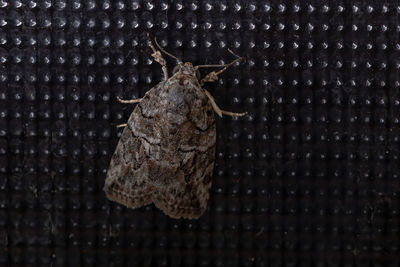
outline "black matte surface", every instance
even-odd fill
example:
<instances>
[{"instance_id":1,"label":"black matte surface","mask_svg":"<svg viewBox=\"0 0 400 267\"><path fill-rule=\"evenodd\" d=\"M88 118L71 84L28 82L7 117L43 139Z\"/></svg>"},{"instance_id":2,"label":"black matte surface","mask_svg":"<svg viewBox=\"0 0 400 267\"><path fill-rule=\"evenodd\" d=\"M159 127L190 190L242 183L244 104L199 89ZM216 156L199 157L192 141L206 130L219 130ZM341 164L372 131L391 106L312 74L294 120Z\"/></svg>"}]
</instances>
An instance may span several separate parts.
<instances>
[{"instance_id":1,"label":"black matte surface","mask_svg":"<svg viewBox=\"0 0 400 267\"><path fill-rule=\"evenodd\" d=\"M0 266L400 266L400 146L400 58L400 5L395 1L227 1L41 0L0 0ZM161 68L151 57L145 39L145 32L150 32L169 52L195 64L227 62L233 59L227 48L247 58L247 63L230 68L217 83L206 85L222 108L238 112L249 111L248 115L242 119L217 118L217 158L209 208L198 221L171 220L152 206L136 210L130 210L108 201L102 191L106 171L120 132L115 126L126 121L134 106L119 104L114 97L139 98L162 78ZM175 63L168 59L170 72Z\"/></svg>"}]
</instances>

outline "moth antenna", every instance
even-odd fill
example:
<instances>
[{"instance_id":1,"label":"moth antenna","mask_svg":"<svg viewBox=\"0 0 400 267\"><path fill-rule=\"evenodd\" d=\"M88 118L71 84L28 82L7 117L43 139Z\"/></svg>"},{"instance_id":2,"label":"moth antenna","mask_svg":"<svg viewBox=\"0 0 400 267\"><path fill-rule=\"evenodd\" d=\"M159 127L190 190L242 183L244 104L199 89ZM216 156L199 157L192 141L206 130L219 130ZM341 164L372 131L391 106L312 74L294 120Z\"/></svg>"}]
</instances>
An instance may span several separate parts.
<instances>
[{"instance_id":1,"label":"moth antenna","mask_svg":"<svg viewBox=\"0 0 400 267\"><path fill-rule=\"evenodd\" d=\"M198 65L194 67L196 70L200 68L204 68L221 67L228 67L232 65L241 60L244 62L246 61L246 59L245 57L241 57L235 54L232 50L228 48L228 52L229 52L236 57L236 60L232 61L231 63L225 64L212 64L202 65Z\"/></svg>"},{"instance_id":2,"label":"moth antenna","mask_svg":"<svg viewBox=\"0 0 400 267\"><path fill-rule=\"evenodd\" d=\"M224 67L224 69L232 65L241 60L245 61L245 58L243 57L239 57L241 58L238 58L231 62L227 64L218 64L202 65L198 65L194 67L196 70L200 68L209 68L214 67L212 68L219 67Z\"/></svg>"},{"instance_id":3,"label":"moth antenna","mask_svg":"<svg viewBox=\"0 0 400 267\"><path fill-rule=\"evenodd\" d=\"M167 55L175 59L180 64L182 64L182 61L177 57L168 52L161 47L156 38L156 36L154 39L155 43L160 50Z\"/></svg>"},{"instance_id":4,"label":"moth antenna","mask_svg":"<svg viewBox=\"0 0 400 267\"><path fill-rule=\"evenodd\" d=\"M234 53L231 49L227 48L228 52L229 52L233 55L238 58L242 58L244 60L246 59L243 57L241 57Z\"/></svg>"}]
</instances>

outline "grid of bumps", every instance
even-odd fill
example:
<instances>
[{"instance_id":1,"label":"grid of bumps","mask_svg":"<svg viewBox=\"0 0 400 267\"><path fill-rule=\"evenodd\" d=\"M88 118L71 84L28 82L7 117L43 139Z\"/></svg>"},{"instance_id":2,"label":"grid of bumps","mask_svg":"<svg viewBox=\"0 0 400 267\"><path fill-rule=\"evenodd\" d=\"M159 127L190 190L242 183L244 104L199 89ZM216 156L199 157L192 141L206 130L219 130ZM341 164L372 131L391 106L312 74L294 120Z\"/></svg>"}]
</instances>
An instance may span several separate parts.
<instances>
[{"instance_id":1,"label":"grid of bumps","mask_svg":"<svg viewBox=\"0 0 400 267\"><path fill-rule=\"evenodd\" d=\"M400 146L400 5L394 1L327 1L294 1L272 0L226 1L72 0L0 0L0 266L400 266L400 163ZM245 64L238 64L223 74L218 82L205 85L223 109L249 114L241 118L217 118L217 151L211 194L207 210L199 220L172 220L152 205L132 210L107 200L102 189L109 162L121 132L115 125L125 123L134 106L117 103L116 96L127 99L140 97L163 78L160 65L154 61L146 42L146 31L157 38L160 44L170 52L194 64L226 63L233 59L227 48L248 59ZM168 59L169 71L176 63Z\"/></svg>"}]
</instances>

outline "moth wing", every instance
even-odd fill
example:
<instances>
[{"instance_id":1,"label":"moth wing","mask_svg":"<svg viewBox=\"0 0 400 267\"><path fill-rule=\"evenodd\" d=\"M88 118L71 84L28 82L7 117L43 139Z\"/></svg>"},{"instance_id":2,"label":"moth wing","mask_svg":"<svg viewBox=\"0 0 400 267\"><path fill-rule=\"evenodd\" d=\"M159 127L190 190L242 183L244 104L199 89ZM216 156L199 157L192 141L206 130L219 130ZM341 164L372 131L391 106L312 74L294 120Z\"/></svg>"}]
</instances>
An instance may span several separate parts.
<instances>
[{"instance_id":1,"label":"moth wing","mask_svg":"<svg viewBox=\"0 0 400 267\"><path fill-rule=\"evenodd\" d=\"M161 90L165 83L160 83L148 92L133 111L123 132L111 161L104 189L108 198L131 208L141 207L152 202L166 214L174 218L187 218L192 219L200 217L206 209L214 166L216 133L214 115L212 107L204 93L196 88L187 88L182 92L173 92L182 89L177 86L169 86L167 90Z\"/></svg>"},{"instance_id":2,"label":"moth wing","mask_svg":"<svg viewBox=\"0 0 400 267\"><path fill-rule=\"evenodd\" d=\"M202 89L188 84L181 87L178 85L170 87L166 98L168 102L167 114L163 118L165 125L162 132L161 147L164 153L162 158L166 162L156 162L160 167L151 168L152 173L149 175L154 181L154 187L153 203L171 217L176 218L185 218L192 219L199 218L205 211L209 197L209 190L211 186L215 156L216 128L213 109L208 99Z\"/></svg>"},{"instance_id":3,"label":"moth wing","mask_svg":"<svg viewBox=\"0 0 400 267\"><path fill-rule=\"evenodd\" d=\"M184 156L184 163L178 167L161 168L159 172L154 168L160 175L157 183L154 183L155 189L152 202L166 214L173 218L178 218L197 219L203 214L206 208L209 197L209 190L211 186L213 172L215 153L215 142L205 151L187 151ZM215 126L214 133L215 135Z\"/></svg>"},{"instance_id":4,"label":"moth wing","mask_svg":"<svg viewBox=\"0 0 400 267\"><path fill-rule=\"evenodd\" d=\"M159 110L155 104L147 104L150 103L157 103L158 99L158 92L163 85L162 82L148 91L141 101L134 109L122 134L115 151L112 157L105 181L104 190L108 199L124 205L130 208L137 208L152 203L153 187L148 177L150 164L149 157L150 153L154 155L159 154L160 146L160 139L157 132L152 130L155 125L154 118ZM143 114L143 110L141 105L146 106L147 111L150 115Z\"/></svg>"},{"instance_id":5,"label":"moth wing","mask_svg":"<svg viewBox=\"0 0 400 267\"><path fill-rule=\"evenodd\" d=\"M117 202L131 208L137 208L151 203L151 195L152 191L143 174L145 174L148 166L144 162L146 157L143 144L140 139L134 137L131 130L126 127L123 132L119 142L110 162L110 167L107 173L104 189L106 195L109 199Z\"/></svg>"}]
</instances>

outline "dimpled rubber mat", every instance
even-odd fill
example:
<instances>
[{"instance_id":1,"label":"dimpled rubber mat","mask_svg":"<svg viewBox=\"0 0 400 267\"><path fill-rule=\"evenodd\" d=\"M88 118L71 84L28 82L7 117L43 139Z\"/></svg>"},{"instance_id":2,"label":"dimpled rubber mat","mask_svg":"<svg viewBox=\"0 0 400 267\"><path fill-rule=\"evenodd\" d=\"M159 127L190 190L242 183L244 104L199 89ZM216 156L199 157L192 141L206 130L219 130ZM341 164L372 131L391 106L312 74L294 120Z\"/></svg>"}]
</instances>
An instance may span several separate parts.
<instances>
[{"instance_id":1,"label":"dimpled rubber mat","mask_svg":"<svg viewBox=\"0 0 400 267\"><path fill-rule=\"evenodd\" d=\"M70 0L0 0L0 266L399 266L400 262L400 94L400 4L396 1L348 0L294 1L272 0L226 1ZM228 63L235 58L227 49L247 58L246 63L237 64L221 75L219 81L205 85L222 109L249 114L241 118L217 117L217 150L211 195L206 212L199 220L173 220L152 205L132 210L107 200L102 189L109 162L122 130L115 126L126 122L135 105L120 104L115 96L126 99L139 98L162 79L161 67L152 57L146 42L147 31L169 52L194 64ZM171 58L167 58L170 73L175 63ZM212 70L202 69L202 76Z\"/></svg>"}]
</instances>

